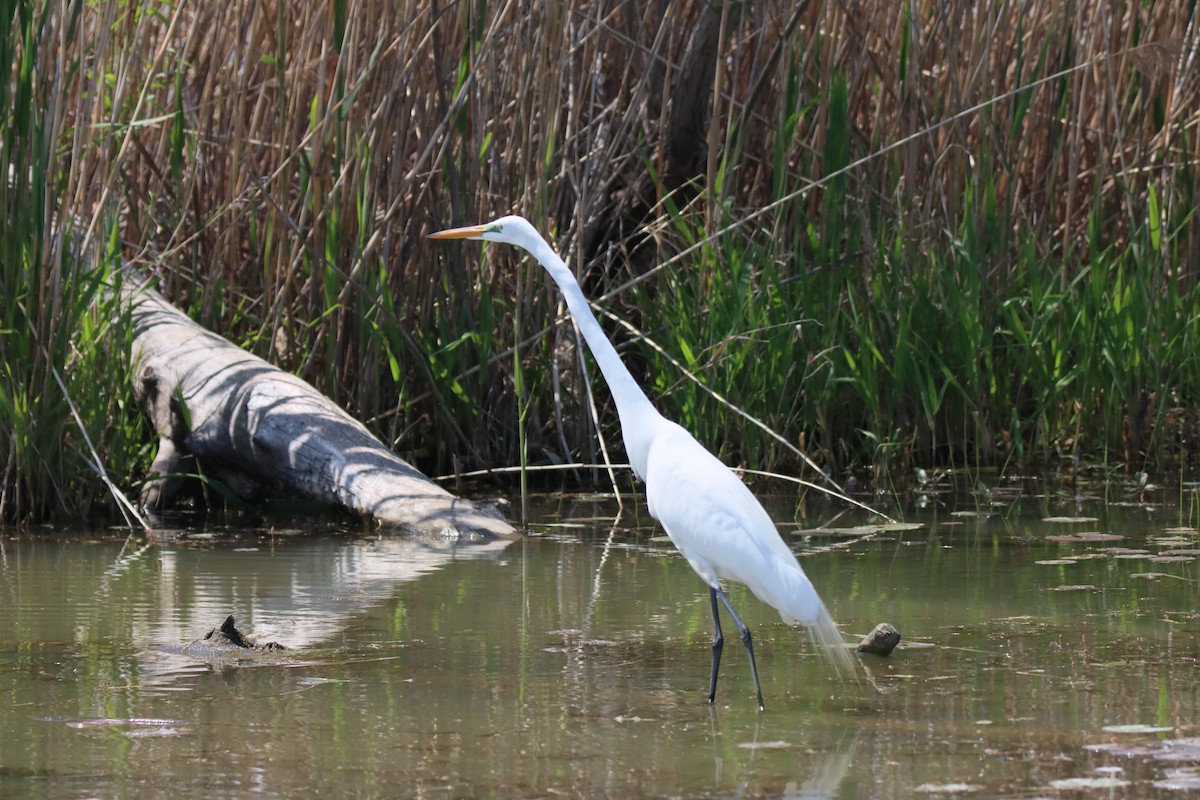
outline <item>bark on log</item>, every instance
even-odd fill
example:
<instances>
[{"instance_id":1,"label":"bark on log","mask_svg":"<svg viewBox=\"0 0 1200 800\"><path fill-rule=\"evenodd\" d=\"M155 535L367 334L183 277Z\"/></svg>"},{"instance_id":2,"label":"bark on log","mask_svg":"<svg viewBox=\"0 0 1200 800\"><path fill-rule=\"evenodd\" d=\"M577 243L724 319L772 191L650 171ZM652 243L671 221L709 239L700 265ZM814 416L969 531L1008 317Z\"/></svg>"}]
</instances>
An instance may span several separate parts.
<instances>
[{"instance_id":1,"label":"bark on log","mask_svg":"<svg viewBox=\"0 0 1200 800\"><path fill-rule=\"evenodd\" d=\"M241 349L193 322L156 292L131 277L122 289L133 314L135 393L162 438L153 470L160 477L150 480L142 492L143 506L162 509L178 488L178 473L195 471L191 458L242 495L260 484L275 485L327 503L338 504L380 522L419 533L512 536L515 530L495 511L451 495L385 447L364 426L302 380Z\"/></svg>"},{"instance_id":2,"label":"bark on log","mask_svg":"<svg viewBox=\"0 0 1200 800\"><path fill-rule=\"evenodd\" d=\"M716 70L722 10L721 4L706 4L701 9L695 26L692 31L671 90L665 131L665 154L664 182L668 190L674 190L704 173L707 159L707 118L711 111L712 87ZM735 21L740 12L740 4L730 8Z\"/></svg>"}]
</instances>

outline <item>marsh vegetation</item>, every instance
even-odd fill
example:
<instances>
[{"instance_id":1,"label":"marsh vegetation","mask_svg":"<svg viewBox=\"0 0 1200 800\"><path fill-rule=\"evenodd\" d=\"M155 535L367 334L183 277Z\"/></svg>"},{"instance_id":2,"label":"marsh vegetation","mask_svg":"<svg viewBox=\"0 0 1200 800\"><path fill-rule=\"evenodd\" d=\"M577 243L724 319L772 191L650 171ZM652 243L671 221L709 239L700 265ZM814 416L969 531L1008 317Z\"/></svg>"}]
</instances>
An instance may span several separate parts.
<instances>
[{"instance_id":1,"label":"marsh vegetation","mask_svg":"<svg viewBox=\"0 0 1200 800\"><path fill-rule=\"evenodd\" d=\"M108 502L97 469L130 486L150 463L152 438L129 392L127 330L109 291L123 262L155 275L163 291L201 323L312 382L416 464L435 474L522 462L617 461L615 412L540 271L508 252L427 247L426 232L518 210L550 235L600 307L624 357L662 408L733 464L805 473L801 452L839 480L858 471L881 483L916 466L1011 470L1078 462L1166 478L1191 474L1200 419L1197 308L1200 41L1194 9L1181 3L886 3L867 9L835 3L522 3L346 2L157 5L1 0L0 169L0 511L6 520L88 515ZM585 484L606 478L587 471L568 473Z\"/></svg>"}]
</instances>

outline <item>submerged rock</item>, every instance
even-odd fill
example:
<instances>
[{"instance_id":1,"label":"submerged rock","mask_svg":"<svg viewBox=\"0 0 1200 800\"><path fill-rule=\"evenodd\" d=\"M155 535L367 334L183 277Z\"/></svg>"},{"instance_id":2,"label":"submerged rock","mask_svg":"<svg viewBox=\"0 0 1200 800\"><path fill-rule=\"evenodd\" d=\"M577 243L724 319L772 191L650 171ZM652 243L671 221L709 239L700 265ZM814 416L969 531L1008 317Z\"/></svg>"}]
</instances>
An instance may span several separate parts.
<instances>
[{"instance_id":1,"label":"submerged rock","mask_svg":"<svg viewBox=\"0 0 1200 800\"><path fill-rule=\"evenodd\" d=\"M863 637L856 649L858 653L866 653L884 656L888 656L902 639L900 633L892 624L884 622L879 624L869 633Z\"/></svg>"},{"instance_id":2,"label":"submerged rock","mask_svg":"<svg viewBox=\"0 0 1200 800\"><path fill-rule=\"evenodd\" d=\"M183 653L193 649L198 645L209 655L218 652L262 651L276 651L285 649L283 645L273 642L258 644L244 636L236 627L234 615L230 615L219 628L212 629L203 637L202 644L198 642L184 648Z\"/></svg>"}]
</instances>

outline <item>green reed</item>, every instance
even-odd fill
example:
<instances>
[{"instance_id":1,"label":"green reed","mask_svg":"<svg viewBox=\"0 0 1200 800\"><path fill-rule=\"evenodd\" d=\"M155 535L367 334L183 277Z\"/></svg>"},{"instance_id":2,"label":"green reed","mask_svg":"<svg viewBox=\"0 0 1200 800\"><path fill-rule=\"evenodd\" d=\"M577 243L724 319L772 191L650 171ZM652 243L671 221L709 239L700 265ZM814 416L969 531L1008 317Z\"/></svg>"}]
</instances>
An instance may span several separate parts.
<instances>
[{"instance_id":1,"label":"green reed","mask_svg":"<svg viewBox=\"0 0 1200 800\"><path fill-rule=\"evenodd\" d=\"M45 70L41 49L46 32L71 23L71 9L64 18L30 1L0 2L0 16L7 24L0 38L0 63L9 71L0 86L0 254L0 465L0 521L21 523L48 518L75 519L89 516L98 503L105 508L103 476L128 486L132 473L126 466L144 459L150 437L128 391L113 390L128 382L128 319L119 306L120 258L113 227L107 250L94 244L85 254L79 230L50 228L50 220L62 218L61 196L68 183L61 158L65 97ZM106 458L121 453L122 463L113 468ZM72 65L60 64L58 77Z\"/></svg>"}]
</instances>

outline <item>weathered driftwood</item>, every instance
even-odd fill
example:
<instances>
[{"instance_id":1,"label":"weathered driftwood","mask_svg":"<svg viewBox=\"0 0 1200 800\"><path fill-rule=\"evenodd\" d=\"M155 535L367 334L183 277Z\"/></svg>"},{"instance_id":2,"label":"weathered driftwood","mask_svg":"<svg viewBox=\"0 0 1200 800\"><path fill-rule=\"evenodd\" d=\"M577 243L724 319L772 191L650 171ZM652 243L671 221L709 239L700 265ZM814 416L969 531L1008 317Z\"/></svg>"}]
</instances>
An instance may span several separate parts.
<instances>
[{"instance_id":1,"label":"weathered driftwood","mask_svg":"<svg viewBox=\"0 0 1200 800\"><path fill-rule=\"evenodd\" d=\"M195 472L195 462L243 496L262 484L281 487L327 503L338 504L382 523L422 533L511 536L514 529L493 510L456 497L437 485L385 447L364 426L302 380L275 367L197 325L155 291L129 279L124 291L133 315L135 392L161 437L158 454L142 496L143 505L152 510L164 508L179 487L181 474Z\"/></svg>"}]
</instances>

